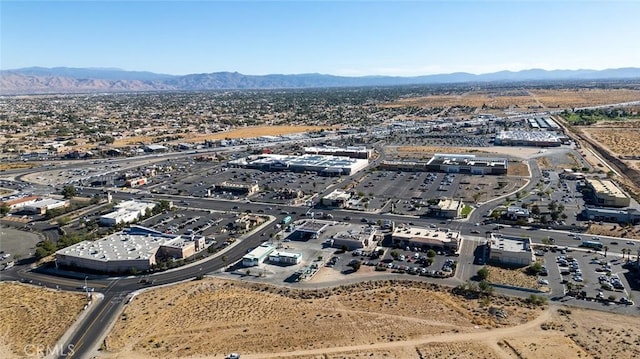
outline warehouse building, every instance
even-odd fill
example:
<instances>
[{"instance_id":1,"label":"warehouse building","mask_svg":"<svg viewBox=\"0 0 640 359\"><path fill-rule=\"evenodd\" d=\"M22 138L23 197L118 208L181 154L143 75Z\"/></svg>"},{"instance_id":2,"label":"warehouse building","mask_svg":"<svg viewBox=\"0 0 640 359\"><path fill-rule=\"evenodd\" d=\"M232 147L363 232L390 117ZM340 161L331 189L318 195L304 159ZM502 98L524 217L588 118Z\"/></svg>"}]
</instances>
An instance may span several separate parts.
<instances>
[{"instance_id":1,"label":"warehouse building","mask_svg":"<svg viewBox=\"0 0 640 359\"><path fill-rule=\"evenodd\" d=\"M429 206L429 215L435 217L452 219L453 218L458 218L461 214L463 206L463 202L461 201L450 199L441 199L437 204Z\"/></svg>"},{"instance_id":2,"label":"warehouse building","mask_svg":"<svg viewBox=\"0 0 640 359\"><path fill-rule=\"evenodd\" d=\"M409 246L410 247L442 249L451 252L457 252L459 248L462 239L460 232L452 231L446 228L434 229L419 227L407 226L406 225L396 227L392 234L392 243L401 247Z\"/></svg>"},{"instance_id":3,"label":"warehouse building","mask_svg":"<svg viewBox=\"0 0 640 359\"><path fill-rule=\"evenodd\" d=\"M586 179L587 187L591 190L594 201L596 205L611 207L628 207L630 204L630 198L614 183L610 180L606 179L594 178L592 179Z\"/></svg>"},{"instance_id":4,"label":"warehouse building","mask_svg":"<svg viewBox=\"0 0 640 359\"><path fill-rule=\"evenodd\" d=\"M368 149L363 146L351 146L343 147L325 146L320 147L305 147L303 151L307 154L341 156L353 158L367 159L371 158L373 153L373 149Z\"/></svg>"},{"instance_id":5,"label":"warehouse building","mask_svg":"<svg viewBox=\"0 0 640 359\"><path fill-rule=\"evenodd\" d=\"M321 200L321 205L328 207L335 207L342 208L346 207L348 202L351 197L349 193L339 189L337 189L325 196Z\"/></svg>"},{"instance_id":6,"label":"warehouse building","mask_svg":"<svg viewBox=\"0 0 640 359\"><path fill-rule=\"evenodd\" d=\"M525 146L548 147L556 147L562 145L562 139L555 133L547 131L502 131L497 134L494 142L495 145L512 146Z\"/></svg>"},{"instance_id":7,"label":"warehouse building","mask_svg":"<svg viewBox=\"0 0 640 359\"><path fill-rule=\"evenodd\" d=\"M491 233L489 242L488 242L490 249L490 261L509 266L514 266L521 267L529 265L535 261L534 253L531 249L531 238L516 236Z\"/></svg>"},{"instance_id":8,"label":"warehouse building","mask_svg":"<svg viewBox=\"0 0 640 359\"><path fill-rule=\"evenodd\" d=\"M229 166L234 167L250 168L270 171L315 172L323 176L329 176L352 175L366 168L369 162L365 159L357 159L346 157L319 155L306 155L298 156L290 155L260 154L228 162Z\"/></svg>"},{"instance_id":9,"label":"warehouse building","mask_svg":"<svg viewBox=\"0 0 640 359\"><path fill-rule=\"evenodd\" d=\"M508 161L506 158L492 158L478 157L468 154L435 154L427 163L427 170L451 173L464 173L481 175L488 174L495 174L499 175L507 173Z\"/></svg>"},{"instance_id":10,"label":"warehouse building","mask_svg":"<svg viewBox=\"0 0 640 359\"><path fill-rule=\"evenodd\" d=\"M95 241L83 241L63 249L57 251L55 255L57 265L74 269L105 273L128 273L132 270L141 271L147 271L163 259L183 259L205 249L205 240L201 237L184 238L179 236L164 234L154 230L136 226Z\"/></svg>"},{"instance_id":11,"label":"warehouse building","mask_svg":"<svg viewBox=\"0 0 640 359\"><path fill-rule=\"evenodd\" d=\"M147 210L151 211L155 208L156 204L152 202L148 202L132 200L124 201L116 205L113 212L100 216L99 221L100 224L106 226L115 226L119 224L134 222L143 217L147 214Z\"/></svg>"},{"instance_id":12,"label":"warehouse building","mask_svg":"<svg viewBox=\"0 0 640 359\"><path fill-rule=\"evenodd\" d=\"M264 262L268 257L275 249L275 247L267 243L263 243L242 257L242 265L246 267L256 266Z\"/></svg>"}]
</instances>

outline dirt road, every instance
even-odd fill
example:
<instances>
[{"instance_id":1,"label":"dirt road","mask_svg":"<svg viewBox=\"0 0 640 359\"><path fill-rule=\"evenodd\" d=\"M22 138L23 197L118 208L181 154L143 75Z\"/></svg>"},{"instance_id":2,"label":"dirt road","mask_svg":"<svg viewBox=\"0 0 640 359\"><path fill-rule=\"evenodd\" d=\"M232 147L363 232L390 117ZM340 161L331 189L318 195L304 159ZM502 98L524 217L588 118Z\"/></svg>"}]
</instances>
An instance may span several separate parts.
<instances>
[{"instance_id":1,"label":"dirt road","mask_svg":"<svg viewBox=\"0 0 640 359\"><path fill-rule=\"evenodd\" d=\"M539 329L540 325L551 318L551 314L557 309L551 306L535 319L526 323L512 327L487 330L479 328L477 332L469 333L447 334L429 336L410 340L347 346L317 349L289 351L285 352L253 354L243 354L242 358L256 359L260 358L291 357L307 355L317 355L348 352L366 351L368 352L376 350L406 347L413 347L424 344L438 342L462 342L477 341L486 343L497 352L495 354L502 358L509 358L511 357L496 344L501 339L507 337L511 338L530 335L532 331Z\"/></svg>"}]
</instances>

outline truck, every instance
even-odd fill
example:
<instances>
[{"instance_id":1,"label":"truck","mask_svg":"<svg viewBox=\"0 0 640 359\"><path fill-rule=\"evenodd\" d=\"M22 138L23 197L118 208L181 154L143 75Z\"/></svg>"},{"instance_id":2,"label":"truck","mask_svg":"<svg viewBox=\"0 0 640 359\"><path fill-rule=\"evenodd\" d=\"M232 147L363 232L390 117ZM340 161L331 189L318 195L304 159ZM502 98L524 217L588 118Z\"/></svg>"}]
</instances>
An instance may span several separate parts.
<instances>
[{"instance_id":1,"label":"truck","mask_svg":"<svg viewBox=\"0 0 640 359\"><path fill-rule=\"evenodd\" d=\"M283 224L281 225L286 225L290 223L292 221L292 217L291 216L287 216L283 218L281 223Z\"/></svg>"}]
</instances>

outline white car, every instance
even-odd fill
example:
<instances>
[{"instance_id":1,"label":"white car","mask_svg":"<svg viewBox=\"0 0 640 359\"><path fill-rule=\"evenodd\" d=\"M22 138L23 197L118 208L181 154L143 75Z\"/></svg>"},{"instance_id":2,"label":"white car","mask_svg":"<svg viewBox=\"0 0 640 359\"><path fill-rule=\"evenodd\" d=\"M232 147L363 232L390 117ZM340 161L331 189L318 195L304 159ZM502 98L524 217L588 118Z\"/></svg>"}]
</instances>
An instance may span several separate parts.
<instances>
[{"instance_id":1,"label":"white car","mask_svg":"<svg viewBox=\"0 0 640 359\"><path fill-rule=\"evenodd\" d=\"M545 279L539 279L538 283L542 285L549 285L549 281Z\"/></svg>"}]
</instances>

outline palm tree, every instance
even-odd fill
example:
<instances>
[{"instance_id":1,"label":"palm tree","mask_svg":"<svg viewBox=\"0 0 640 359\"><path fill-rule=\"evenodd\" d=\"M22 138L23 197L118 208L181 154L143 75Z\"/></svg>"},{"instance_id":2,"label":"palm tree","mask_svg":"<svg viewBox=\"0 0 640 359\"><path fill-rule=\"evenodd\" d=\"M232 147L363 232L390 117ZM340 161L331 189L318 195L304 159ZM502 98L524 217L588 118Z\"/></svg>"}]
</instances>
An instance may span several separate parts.
<instances>
[{"instance_id":1,"label":"palm tree","mask_svg":"<svg viewBox=\"0 0 640 359\"><path fill-rule=\"evenodd\" d=\"M604 257L608 256L607 255L607 252L609 248L609 247L605 245L603 248L604 252Z\"/></svg>"}]
</instances>

